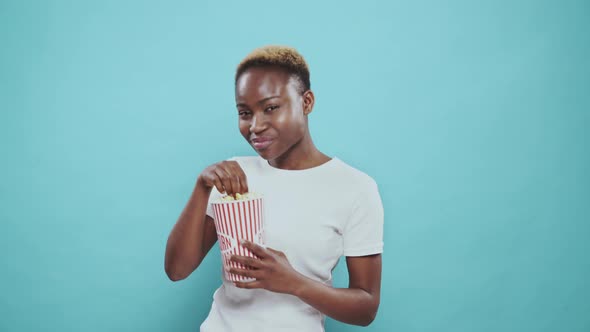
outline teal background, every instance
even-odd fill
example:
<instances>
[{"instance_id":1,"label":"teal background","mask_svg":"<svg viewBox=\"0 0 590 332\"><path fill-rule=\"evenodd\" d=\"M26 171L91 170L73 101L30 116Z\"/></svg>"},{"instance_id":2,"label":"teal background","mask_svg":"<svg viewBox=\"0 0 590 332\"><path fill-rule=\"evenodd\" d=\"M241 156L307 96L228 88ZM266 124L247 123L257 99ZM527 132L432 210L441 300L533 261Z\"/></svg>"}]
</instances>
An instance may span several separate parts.
<instances>
[{"instance_id":1,"label":"teal background","mask_svg":"<svg viewBox=\"0 0 590 332\"><path fill-rule=\"evenodd\" d=\"M0 26L0 331L197 331L210 307L213 292L219 284L219 256L215 248L196 272L182 282L169 282L163 268L166 239L186 202L200 171L210 164L235 155L255 154L238 133L233 93L233 72L239 60L255 47L271 43L296 46L310 63L312 87L318 98L309 123L318 148L370 174L379 184L386 214L382 299L378 317L367 329L328 321L327 331L590 331L590 227L589 138L590 104L590 5L589 1L325 1L0 1ZM342 260L334 275L338 286L347 286L346 270Z\"/></svg>"}]
</instances>

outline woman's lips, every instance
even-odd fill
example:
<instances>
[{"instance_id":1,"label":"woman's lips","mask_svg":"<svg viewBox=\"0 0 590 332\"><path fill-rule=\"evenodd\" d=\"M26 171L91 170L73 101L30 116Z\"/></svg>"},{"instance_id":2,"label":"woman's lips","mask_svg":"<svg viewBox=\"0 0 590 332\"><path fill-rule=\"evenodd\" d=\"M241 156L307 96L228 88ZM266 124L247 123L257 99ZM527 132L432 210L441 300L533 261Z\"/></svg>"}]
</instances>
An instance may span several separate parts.
<instances>
[{"instance_id":1,"label":"woman's lips","mask_svg":"<svg viewBox=\"0 0 590 332\"><path fill-rule=\"evenodd\" d=\"M262 150L268 148L273 142L273 140L271 139L267 139L263 140L253 140L252 143L253 147L258 150Z\"/></svg>"}]
</instances>

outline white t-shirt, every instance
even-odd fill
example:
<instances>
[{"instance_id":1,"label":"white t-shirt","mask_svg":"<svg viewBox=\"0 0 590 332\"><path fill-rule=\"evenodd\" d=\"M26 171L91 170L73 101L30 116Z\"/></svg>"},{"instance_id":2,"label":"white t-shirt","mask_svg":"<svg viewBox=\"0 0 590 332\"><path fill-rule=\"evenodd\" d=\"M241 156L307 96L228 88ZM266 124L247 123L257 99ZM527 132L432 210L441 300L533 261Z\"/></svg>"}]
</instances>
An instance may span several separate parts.
<instances>
[{"instance_id":1,"label":"white t-shirt","mask_svg":"<svg viewBox=\"0 0 590 332\"><path fill-rule=\"evenodd\" d=\"M229 159L237 161L246 174L249 191L264 194L265 222L264 227L266 246L284 252L294 269L310 278L332 286L332 271L342 256L361 256L382 253L383 245L383 207L376 182L369 176L335 157L321 165L303 170L283 170L270 166L267 161L259 156L246 157L236 157ZM295 296L271 292L263 289L239 289L226 280L222 271L222 285L214 293L212 306L207 318L200 327L200 332L250 332L267 332L319 332L324 331L324 315ZM206 214L214 218L211 202L218 199L221 194L213 187Z\"/></svg>"}]
</instances>

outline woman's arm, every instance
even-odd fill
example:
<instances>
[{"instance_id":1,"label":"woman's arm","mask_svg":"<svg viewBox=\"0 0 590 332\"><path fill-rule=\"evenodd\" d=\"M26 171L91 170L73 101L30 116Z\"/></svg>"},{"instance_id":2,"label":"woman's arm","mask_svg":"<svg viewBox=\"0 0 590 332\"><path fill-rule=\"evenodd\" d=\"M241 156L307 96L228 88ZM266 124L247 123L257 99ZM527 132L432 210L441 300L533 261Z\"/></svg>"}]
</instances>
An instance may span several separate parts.
<instances>
[{"instance_id":1,"label":"woman's arm","mask_svg":"<svg viewBox=\"0 0 590 332\"><path fill-rule=\"evenodd\" d=\"M191 196L180 216L177 222L174 226L168 238L165 257L165 271L170 280L175 281L181 280L187 277L198 267L217 239L214 223L209 216L206 216L207 205L211 189L204 186L200 181L197 182Z\"/></svg>"},{"instance_id":2,"label":"woman's arm","mask_svg":"<svg viewBox=\"0 0 590 332\"><path fill-rule=\"evenodd\" d=\"M305 302L327 315L344 323L367 326L375 319L380 301L381 265L381 255L375 255L359 257L347 257L346 261L349 275L349 288L333 288L305 277L300 287L293 295L297 296Z\"/></svg>"},{"instance_id":3,"label":"woman's arm","mask_svg":"<svg viewBox=\"0 0 590 332\"><path fill-rule=\"evenodd\" d=\"M247 179L243 170L236 161L222 161L206 168L199 176L193 192L182 213L172 230L167 242L165 257L165 272L171 280L176 281L186 278L197 268L217 240L216 230L212 218L206 215L208 201L214 185L220 193L225 192L230 195L248 192Z\"/></svg>"},{"instance_id":4,"label":"woman's arm","mask_svg":"<svg viewBox=\"0 0 590 332\"><path fill-rule=\"evenodd\" d=\"M345 323L366 326L374 320L377 312L380 300L381 268L381 254L358 257L347 257L347 264L349 275L349 288L334 288L314 280L310 279L294 270L283 252L261 247L245 240L243 246L249 249L261 259L257 259L241 256L233 256L231 260L253 267L253 270L236 269L232 268L229 272L257 279L251 282L235 282L236 286L240 288L263 288L275 292L290 294L298 297L327 316Z\"/></svg>"}]
</instances>

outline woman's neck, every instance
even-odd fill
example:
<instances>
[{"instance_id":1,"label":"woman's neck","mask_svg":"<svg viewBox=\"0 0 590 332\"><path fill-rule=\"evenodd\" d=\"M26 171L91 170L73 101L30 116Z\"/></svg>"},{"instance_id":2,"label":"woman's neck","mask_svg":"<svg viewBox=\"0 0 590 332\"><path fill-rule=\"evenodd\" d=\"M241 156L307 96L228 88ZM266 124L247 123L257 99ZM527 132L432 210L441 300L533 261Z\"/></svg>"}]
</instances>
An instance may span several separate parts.
<instances>
[{"instance_id":1,"label":"woman's neck","mask_svg":"<svg viewBox=\"0 0 590 332\"><path fill-rule=\"evenodd\" d=\"M311 168L322 164L330 160L328 156L319 151L314 144L308 131L301 140L295 144L284 154L273 160L269 160L268 163L272 166L276 168L288 170L299 170Z\"/></svg>"}]
</instances>

